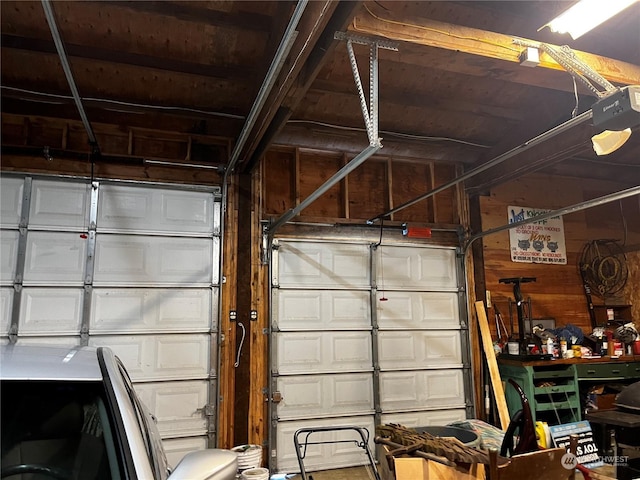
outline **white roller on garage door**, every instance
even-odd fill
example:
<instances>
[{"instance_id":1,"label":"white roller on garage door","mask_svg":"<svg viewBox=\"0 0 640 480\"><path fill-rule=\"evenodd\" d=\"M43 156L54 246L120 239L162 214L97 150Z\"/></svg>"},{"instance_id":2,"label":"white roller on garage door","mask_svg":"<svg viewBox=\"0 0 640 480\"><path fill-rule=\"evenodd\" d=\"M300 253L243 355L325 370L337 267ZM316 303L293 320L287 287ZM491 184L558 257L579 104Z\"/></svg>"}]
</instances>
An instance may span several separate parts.
<instances>
[{"instance_id":1,"label":"white roller on garage door","mask_svg":"<svg viewBox=\"0 0 640 480\"><path fill-rule=\"evenodd\" d=\"M397 246L372 249L369 244L280 239L276 243L272 260L272 329L271 388L282 401L272 404L271 414L273 421L271 463L279 472L294 471L299 467L292 437L299 428L346 425L366 427L373 437L375 424L395 422L411 426L442 424L465 418L465 390L455 251L451 249ZM307 471L363 464L367 462L362 449L348 443L309 445L305 459ZM325 432L312 441L332 441L344 439L344 434ZM380 302L382 285L387 300ZM372 282L372 270L376 271L376 279Z\"/></svg>"},{"instance_id":2,"label":"white roller on garage door","mask_svg":"<svg viewBox=\"0 0 640 480\"><path fill-rule=\"evenodd\" d=\"M211 412L211 401L216 397L220 211L220 201L216 190L207 191L120 183L96 183L94 188L82 181L2 177L2 285L0 298L4 321L10 318L2 332L6 340L13 322L19 342L80 343L110 346L127 366L137 389L155 414L171 458L178 458L184 451L206 447L209 435L213 435L213 422L209 422L204 412ZM19 313L13 313L15 289L20 290ZM24 267L17 260L22 240L24 253ZM26 228L22 239L18 227L21 221ZM23 211L23 199L27 201L28 216Z\"/></svg>"}]
</instances>

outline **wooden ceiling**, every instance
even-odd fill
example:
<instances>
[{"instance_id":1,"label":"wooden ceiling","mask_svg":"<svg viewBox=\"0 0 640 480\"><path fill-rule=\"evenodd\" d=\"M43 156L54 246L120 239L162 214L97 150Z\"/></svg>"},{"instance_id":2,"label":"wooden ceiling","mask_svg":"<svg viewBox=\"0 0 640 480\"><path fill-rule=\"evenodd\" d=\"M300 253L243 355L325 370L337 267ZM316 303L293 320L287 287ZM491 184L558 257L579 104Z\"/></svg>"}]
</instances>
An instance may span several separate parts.
<instances>
[{"instance_id":1,"label":"wooden ceiling","mask_svg":"<svg viewBox=\"0 0 640 480\"><path fill-rule=\"evenodd\" d=\"M369 145L345 42L333 39L336 30L370 38L386 38L397 43L398 51L379 49L379 127L383 154L461 164L468 170L484 163L588 110L597 98L579 82L575 91L572 77L544 53L540 65L532 69L518 64L521 47L512 43L515 37L556 45L568 44L579 57L615 85L640 84L640 3L577 40L539 28L570 5L565 1L378 1L354 2L322 0L308 2L297 26L293 44L265 95L263 105L252 108L298 3L281 1L149 1L51 2L74 78L90 123L229 139L232 145L246 137L237 152L237 171L247 171L254 167L270 144L284 144L345 151L355 155ZM40 2L2 1L1 7L2 75L2 113L76 121L80 119ZM581 122L558 135L466 181L468 192L478 192L536 169L569 176L619 180L634 186L640 184L640 132L638 128L627 144L608 157L598 157L591 151L590 136L597 132L589 122ZM369 85L369 48L362 45L353 45L366 93ZM229 159L215 157L206 160L223 167ZM3 148L18 147L3 137Z\"/></svg>"}]
</instances>

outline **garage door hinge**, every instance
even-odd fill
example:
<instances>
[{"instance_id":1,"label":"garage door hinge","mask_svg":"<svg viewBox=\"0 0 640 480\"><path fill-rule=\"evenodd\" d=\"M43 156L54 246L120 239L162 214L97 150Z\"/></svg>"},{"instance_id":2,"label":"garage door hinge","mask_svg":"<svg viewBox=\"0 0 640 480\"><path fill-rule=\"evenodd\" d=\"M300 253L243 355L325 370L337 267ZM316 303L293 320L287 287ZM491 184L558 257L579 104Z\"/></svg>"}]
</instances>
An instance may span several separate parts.
<instances>
[{"instance_id":1,"label":"garage door hinge","mask_svg":"<svg viewBox=\"0 0 640 480\"><path fill-rule=\"evenodd\" d=\"M250 313L250 320L253 321L257 321L258 317L258 315L257 310L251 310Z\"/></svg>"}]
</instances>

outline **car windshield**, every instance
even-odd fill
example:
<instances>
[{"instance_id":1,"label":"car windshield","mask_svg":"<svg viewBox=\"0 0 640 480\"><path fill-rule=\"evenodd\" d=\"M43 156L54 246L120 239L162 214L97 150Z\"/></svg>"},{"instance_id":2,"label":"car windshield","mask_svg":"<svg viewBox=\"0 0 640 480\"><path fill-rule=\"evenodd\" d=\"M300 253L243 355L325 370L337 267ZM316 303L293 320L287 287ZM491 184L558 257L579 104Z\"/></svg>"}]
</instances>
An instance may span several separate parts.
<instances>
[{"instance_id":1,"label":"car windshield","mask_svg":"<svg viewBox=\"0 0 640 480\"><path fill-rule=\"evenodd\" d=\"M1 422L1 452L2 478L11 477L20 480L59 479L121 479L121 469L112 434L112 429L103 399L105 394L101 382L28 381L4 380L0 388Z\"/></svg>"}]
</instances>

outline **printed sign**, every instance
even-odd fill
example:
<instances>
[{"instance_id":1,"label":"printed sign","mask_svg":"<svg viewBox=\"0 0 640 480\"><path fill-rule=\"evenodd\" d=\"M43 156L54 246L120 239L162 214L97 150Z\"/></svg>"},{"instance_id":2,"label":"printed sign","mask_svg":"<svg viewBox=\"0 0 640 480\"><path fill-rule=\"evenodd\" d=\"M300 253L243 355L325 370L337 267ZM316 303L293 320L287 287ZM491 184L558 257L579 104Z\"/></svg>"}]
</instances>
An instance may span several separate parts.
<instances>
[{"instance_id":1,"label":"printed sign","mask_svg":"<svg viewBox=\"0 0 640 480\"><path fill-rule=\"evenodd\" d=\"M575 454L577 458L578 463L588 468L593 468L604 464L598 453L598 449L593 438L593 433L588 421L581 421L553 426L549 426L550 433L554 443L558 447L569 449L570 439L570 435L574 434L578 435L578 443Z\"/></svg>"},{"instance_id":2,"label":"printed sign","mask_svg":"<svg viewBox=\"0 0 640 480\"><path fill-rule=\"evenodd\" d=\"M566 264L567 260L563 221L561 215L544 220L531 222L509 230L511 259L513 262L530 263ZM514 206L508 206L508 216L509 224L536 217L549 212L551 210Z\"/></svg>"}]
</instances>

